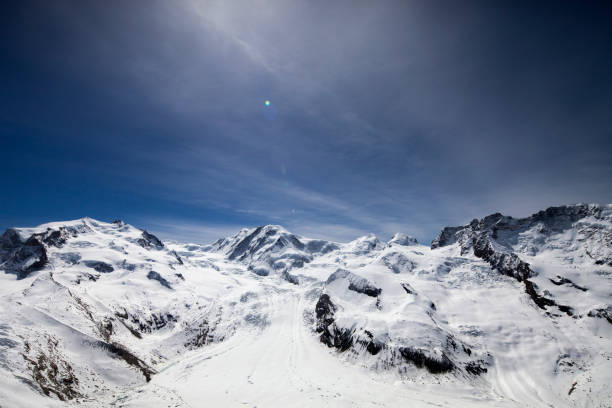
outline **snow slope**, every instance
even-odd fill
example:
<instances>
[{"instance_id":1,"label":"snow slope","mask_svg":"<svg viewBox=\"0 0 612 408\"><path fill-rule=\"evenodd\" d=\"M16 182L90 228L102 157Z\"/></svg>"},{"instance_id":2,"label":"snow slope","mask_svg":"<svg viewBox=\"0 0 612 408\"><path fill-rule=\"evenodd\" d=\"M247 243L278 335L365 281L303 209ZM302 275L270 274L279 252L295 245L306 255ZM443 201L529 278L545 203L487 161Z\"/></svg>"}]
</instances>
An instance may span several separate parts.
<instances>
[{"instance_id":1,"label":"snow slope","mask_svg":"<svg viewBox=\"0 0 612 408\"><path fill-rule=\"evenodd\" d=\"M494 214L461 227L445 227L430 248L401 233L385 243L371 234L346 244L302 238L277 225L248 229L207 246L160 242L155 236L119 221L106 223L87 218L6 231L0 241L0 407L63 406L203 406L397 406L602 407L612 405L612 358L612 206L579 205L555 207L521 220Z\"/></svg>"}]
</instances>

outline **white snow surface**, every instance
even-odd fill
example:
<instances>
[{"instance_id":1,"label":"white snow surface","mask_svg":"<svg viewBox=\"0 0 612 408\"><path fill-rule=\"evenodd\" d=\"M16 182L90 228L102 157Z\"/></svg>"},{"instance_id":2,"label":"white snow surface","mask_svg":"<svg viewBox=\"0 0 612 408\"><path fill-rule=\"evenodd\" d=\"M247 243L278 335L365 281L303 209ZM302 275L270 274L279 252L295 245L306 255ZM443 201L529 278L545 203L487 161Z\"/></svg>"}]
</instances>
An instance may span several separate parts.
<instances>
[{"instance_id":1,"label":"white snow surface","mask_svg":"<svg viewBox=\"0 0 612 408\"><path fill-rule=\"evenodd\" d=\"M166 242L163 248L143 239L143 231L121 222L107 223L88 218L14 230L24 243L33 235L69 228L64 242L44 244L48 260L43 267L20 276L5 263L0 266L0 407L116 406L121 407L309 407L318 406L341 407L612 407L612 324L605 316L611 316L612 266L593 259L611 259L612 206L607 205L594 216L586 216L556 228L534 222L496 237L495 248L515 253L532 268L538 294L572 308L571 316L556 306L538 307L526 292L524 283L499 272L456 242L433 249L399 233L387 244L371 234L346 244L301 238L276 225L245 230L207 246ZM331 323L323 332L316 312L325 296L332 302ZM321 337L345 333L351 338L345 346L329 347ZM418 361L418 356L449 365L445 370Z\"/></svg>"}]
</instances>

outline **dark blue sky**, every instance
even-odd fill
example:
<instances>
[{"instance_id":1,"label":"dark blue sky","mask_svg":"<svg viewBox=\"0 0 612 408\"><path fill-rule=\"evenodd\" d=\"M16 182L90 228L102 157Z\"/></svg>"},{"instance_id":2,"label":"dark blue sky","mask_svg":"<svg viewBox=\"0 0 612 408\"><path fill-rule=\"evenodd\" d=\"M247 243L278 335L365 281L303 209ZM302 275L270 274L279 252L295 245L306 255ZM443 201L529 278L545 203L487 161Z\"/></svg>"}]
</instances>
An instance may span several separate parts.
<instances>
[{"instance_id":1,"label":"dark blue sky","mask_svg":"<svg viewBox=\"0 0 612 408\"><path fill-rule=\"evenodd\" d=\"M588 1L270 1L37 1L15 0L0 4L0 165L0 227L24 226L85 216L111 221L118 218L166 237L205 243L245 226L275 223L306 236L346 240L371 231L385 238L400 230L427 242L445 225L457 225L496 211L520 217L551 205L580 202L612 203L612 3Z\"/></svg>"}]
</instances>

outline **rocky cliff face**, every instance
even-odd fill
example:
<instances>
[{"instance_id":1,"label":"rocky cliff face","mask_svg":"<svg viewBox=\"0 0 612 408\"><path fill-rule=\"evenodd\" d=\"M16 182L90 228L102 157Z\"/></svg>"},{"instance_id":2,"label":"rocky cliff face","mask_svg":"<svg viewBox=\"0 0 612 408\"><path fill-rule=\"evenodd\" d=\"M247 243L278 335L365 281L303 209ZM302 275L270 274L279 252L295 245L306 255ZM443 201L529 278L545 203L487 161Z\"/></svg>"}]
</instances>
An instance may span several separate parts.
<instances>
[{"instance_id":1,"label":"rocky cliff face","mask_svg":"<svg viewBox=\"0 0 612 408\"><path fill-rule=\"evenodd\" d=\"M291 269L300 268L312 261L315 256L328 253L339 248L337 244L322 240L305 239L289 232L280 226L269 225L250 229L244 229L234 236L221 239L212 244L212 250L224 253L229 261L236 261L246 264L249 270L258 275L265 276L275 273L280 274L290 281L299 279L290 273Z\"/></svg>"},{"instance_id":2,"label":"rocky cliff face","mask_svg":"<svg viewBox=\"0 0 612 408\"><path fill-rule=\"evenodd\" d=\"M545 310L554 306L568 315L573 316L572 306L560 305L554 300L540 294L537 286L530 278L536 275L528 263L520 258L524 255L535 255L539 252L558 248L559 237L568 233L573 236L570 243L565 240L563 250L578 252L577 256L585 259L596 265L611 265L612 234L610 227L612 220L612 210L608 207L578 204L570 206L551 207L526 218L517 219L497 213L488 216L464 226L444 228L431 245L432 249L443 247L457 243L460 247L462 255L469 252L489 263L492 268L525 284L525 289L536 305Z\"/></svg>"}]
</instances>

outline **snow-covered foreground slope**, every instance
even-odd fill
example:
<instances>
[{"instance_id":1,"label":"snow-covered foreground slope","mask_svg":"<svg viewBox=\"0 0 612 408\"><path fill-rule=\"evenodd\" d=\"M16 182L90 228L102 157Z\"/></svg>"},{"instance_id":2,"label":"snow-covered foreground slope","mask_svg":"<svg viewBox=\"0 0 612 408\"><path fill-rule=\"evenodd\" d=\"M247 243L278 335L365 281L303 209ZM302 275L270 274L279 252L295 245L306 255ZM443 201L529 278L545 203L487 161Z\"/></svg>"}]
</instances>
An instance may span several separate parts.
<instances>
[{"instance_id":1,"label":"snow-covered foreground slope","mask_svg":"<svg viewBox=\"0 0 612 408\"><path fill-rule=\"evenodd\" d=\"M8 230L0 239L0 407L66 406L185 407L204 406L380 406L604 407L612 405L612 307L612 206L575 206L555 207L521 220L495 214L461 227L446 227L429 248L400 233L387 243L368 235L346 244L301 238L275 225L246 230L207 246L160 242L155 236L120 222L106 223L88 219L42 225L36 228Z\"/></svg>"}]
</instances>

